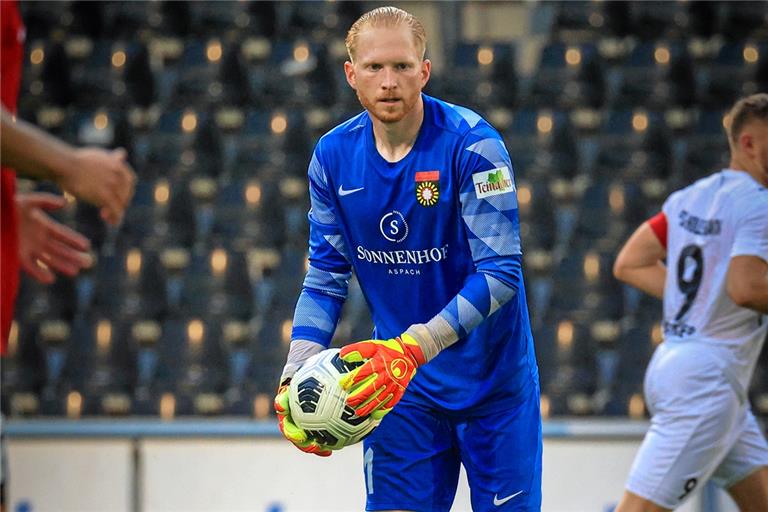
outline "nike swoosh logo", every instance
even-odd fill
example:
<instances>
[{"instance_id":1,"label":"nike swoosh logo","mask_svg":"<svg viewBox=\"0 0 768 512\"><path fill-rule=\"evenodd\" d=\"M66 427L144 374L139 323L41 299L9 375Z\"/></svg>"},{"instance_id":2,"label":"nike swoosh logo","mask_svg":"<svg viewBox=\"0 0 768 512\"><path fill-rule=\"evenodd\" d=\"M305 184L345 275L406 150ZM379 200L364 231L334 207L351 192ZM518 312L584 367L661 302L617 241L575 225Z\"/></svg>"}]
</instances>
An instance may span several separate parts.
<instances>
[{"instance_id":1,"label":"nike swoosh logo","mask_svg":"<svg viewBox=\"0 0 768 512\"><path fill-rule=\"evenodd\" d=\"M340 185L338 191L338 195L340 196L344 196L360 191L364 189L364 187L361 187L353 189L349 189L347 190L343 189L343 185Z\"/></svg>"},{"instance_id":2,"label":"nike swoosh logo","mask_svg":"<svg viewBox=\"0 0 768 512\"><path fill-rule=\"evenodd\" d=\"M523 492L523 490L521 490L517 492L501 499L498 498L498 495L495 495L493 500L493 504L498 507L499 506L503 504L512 499Z\"/></svg>"}]
</instances>

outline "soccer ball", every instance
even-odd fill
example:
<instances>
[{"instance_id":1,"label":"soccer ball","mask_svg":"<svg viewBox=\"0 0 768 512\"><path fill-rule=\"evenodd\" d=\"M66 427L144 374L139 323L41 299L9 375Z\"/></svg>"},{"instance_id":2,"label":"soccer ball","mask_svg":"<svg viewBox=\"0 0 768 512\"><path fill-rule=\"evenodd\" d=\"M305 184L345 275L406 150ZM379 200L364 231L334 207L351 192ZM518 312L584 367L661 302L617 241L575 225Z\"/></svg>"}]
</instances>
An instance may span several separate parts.
<instances>
[{"instance_id":1,"label":"soccer ball","mask_svg":"<svg viewBox=\"0 0 768 512\"><path fill-rule=\"evenodd\" d=\"M352 408L345 403L348 394L339 384L340 379L362 363L347 363L339 357L340 349L327 349L308 359L292 378L289 389L289 406L291 416L296 425L306 431L310 439L336 450L360 441L374 430L380 422L369 416L358 417Z\"/></svg>"}]
</instances>

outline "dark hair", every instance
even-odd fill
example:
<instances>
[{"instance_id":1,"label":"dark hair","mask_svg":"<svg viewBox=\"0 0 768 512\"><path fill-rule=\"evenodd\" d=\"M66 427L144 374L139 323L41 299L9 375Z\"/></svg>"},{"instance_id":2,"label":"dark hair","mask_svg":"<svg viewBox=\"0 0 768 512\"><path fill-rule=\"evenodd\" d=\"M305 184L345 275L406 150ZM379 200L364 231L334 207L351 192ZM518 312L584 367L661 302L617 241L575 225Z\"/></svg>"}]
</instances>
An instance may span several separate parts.
<instances>
[{"instance_id":1,"label":"dark hair","mask_svg":"<svg viewBox=\"0 0 768 512\"><path fill-rule=\"evenodd\" d=\"M749 121L755 119L768 122L768 93L759 93L746 97L739 99L729 112L730 122L729 137L735 144L744 127Z\"/></svg>"}]
</instances>

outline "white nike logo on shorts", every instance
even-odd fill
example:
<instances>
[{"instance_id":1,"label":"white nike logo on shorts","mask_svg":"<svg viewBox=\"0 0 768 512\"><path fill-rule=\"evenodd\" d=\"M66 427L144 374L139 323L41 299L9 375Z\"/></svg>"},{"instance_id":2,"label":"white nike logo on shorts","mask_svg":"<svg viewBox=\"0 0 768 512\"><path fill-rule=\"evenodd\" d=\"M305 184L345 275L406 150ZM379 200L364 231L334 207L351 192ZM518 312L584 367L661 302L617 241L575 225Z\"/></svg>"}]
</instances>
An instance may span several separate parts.
<instances>
[{"instance_id":1,"label":"white nike logo on shorts","mask_svg":"<svg viewBox=\"0 0 768 512\"><path fill-rule=\"evenodd\" d=\"M345 190L343 189L343 185L340 185L338 189L338 195L340 196L344 196L360 191L364 189L364 187L360 187L358 188Z\"/></svg>"},{"instance_id":2,"label":"white nike logo on shorts","mask_svg":"<svg viewBox=\"0 0 768 512\"><path fill-rule=\"evenodd\" d=\"M523 490L520 490L520 491L505 497L501 499L498 498L498 495L495 495L493 500L493 504L498 507L499 506L503 504L512 499L523 492Z\"/></svg>"}]
</instances>

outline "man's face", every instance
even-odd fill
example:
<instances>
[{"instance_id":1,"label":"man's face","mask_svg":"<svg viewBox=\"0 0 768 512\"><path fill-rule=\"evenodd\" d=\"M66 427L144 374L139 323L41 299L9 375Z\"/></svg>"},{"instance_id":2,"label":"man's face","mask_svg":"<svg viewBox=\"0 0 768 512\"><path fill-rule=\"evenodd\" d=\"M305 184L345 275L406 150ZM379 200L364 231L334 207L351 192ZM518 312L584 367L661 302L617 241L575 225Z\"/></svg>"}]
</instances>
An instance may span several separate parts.
<instances>
[{"instance_id":1,"label":"man's face","mask_svg":"<svg viewBox=\"0 0 768 512\"><path fill-rule=\"evenodd\" d=\"M354 63L345 62L345 71L348 83L355 89L359 100L365 109L374 117L384 123L396 123L406 117L414 108L420 99L420 94L429 79L431 63L427 60L422 60L415 39L407 26L402 25L391 27L364 27L358 36Z\"/></svg>"}]
</instances>

